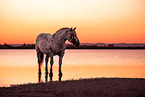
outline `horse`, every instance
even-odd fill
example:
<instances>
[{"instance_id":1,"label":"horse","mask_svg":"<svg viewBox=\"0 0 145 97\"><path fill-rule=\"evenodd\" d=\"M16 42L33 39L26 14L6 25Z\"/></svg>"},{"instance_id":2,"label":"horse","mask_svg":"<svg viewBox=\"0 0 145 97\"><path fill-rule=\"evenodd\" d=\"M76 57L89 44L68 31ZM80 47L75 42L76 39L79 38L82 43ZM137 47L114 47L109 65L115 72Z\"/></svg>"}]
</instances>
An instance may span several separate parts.
<instances>
[{"instance_id":1,"label":"horse","mask_svg":"<svg viewBox=\"0 0 145 97\"><path fill-rule=\"evenodd\" d=\"M54 61L53 60L53 56L58 55L59 57L59 72L58 77L59 75L59 81L61 81L62 75L61 69L62 61L63 57L65 53L66 44L66 40L67 40L73 44L73 45L77 47L81 44L80 43L75 30L76 28L76 27L74 28L70 27L72 28L64 27L66 28L62 28L57 31L57 32L52 35L48 33L47 34L43 33L39 34L36 39L35 48L37 53L38 65L39 65L38 68L39 68L38 71L38 77L39 77L38 79L39 83L42 82L41 79L41 67L43 62L44 56L45 54L45 82L47 82L48 76L48 68L47 66L49 59L50 56L50 74L49 72L50 81L52 81L53 74L52 69Z\"/></svg>"}]
</instances>

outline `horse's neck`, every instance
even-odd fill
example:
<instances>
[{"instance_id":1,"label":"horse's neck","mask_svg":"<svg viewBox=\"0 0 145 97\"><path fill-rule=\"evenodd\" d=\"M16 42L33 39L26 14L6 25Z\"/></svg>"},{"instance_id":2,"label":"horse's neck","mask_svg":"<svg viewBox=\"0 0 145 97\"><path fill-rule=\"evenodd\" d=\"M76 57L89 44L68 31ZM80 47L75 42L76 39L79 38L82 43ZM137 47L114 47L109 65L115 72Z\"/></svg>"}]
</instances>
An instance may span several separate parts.
<instances>
[{"instance_id":1,"label":"horse's neck","mask_svg":"<svg viewBox=\"0 0 145 97\"><path fill-rule=\"evenodd\" d=\"M60 42L64 42L64 44L67 38L67 33L65 32L69 29L65 28L67 29L63 29L58 31L54 34L53 33L53 37L55 40L59 40Z\"/></svg>"}]
</instances>

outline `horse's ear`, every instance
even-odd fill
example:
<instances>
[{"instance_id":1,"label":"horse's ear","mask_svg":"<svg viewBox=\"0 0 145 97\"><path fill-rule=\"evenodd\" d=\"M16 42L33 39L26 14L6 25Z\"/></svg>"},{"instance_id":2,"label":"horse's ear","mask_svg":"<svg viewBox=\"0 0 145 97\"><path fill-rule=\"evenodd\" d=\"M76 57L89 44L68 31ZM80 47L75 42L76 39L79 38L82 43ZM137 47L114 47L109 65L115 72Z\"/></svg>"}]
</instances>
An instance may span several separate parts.
<instances>
[{"instance_id":1,"label":"horse's ear","mask_svg":"<svg viewBox=\"0 0 145 97\"><path fill-rule=\"evenodd\" d=\"M71 32L72 30L72 26L70 30Z\"/></svg>"},{"instance_id":2,"label":"horse's ear","mask_svg":"<svg viewBox=\"0 0 145 97\"><path fill-rule=\"evenodd\" d=\"M76 28L75 26L74 31Z\"/></svg>"},{"instance_id":3,"label":"horse's ear","mask_svg":"<svg viewBox=\"0 0 145 97\"><path fill-rule=\"evenodd\" d=\"M68 29L65 33L67 34L68 33Z\"/></svg>"}]
</instances>

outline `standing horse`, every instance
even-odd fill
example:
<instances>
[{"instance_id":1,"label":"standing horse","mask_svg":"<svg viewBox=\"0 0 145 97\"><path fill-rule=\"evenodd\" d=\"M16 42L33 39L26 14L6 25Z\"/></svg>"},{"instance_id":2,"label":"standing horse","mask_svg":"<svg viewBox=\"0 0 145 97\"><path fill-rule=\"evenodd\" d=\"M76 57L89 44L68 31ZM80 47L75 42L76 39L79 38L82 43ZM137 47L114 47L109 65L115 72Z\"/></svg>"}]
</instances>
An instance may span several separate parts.
<instances>
[{"instance_id":1,"label":"standing horse","mask_svg":"<svg viewBox=\"0 0 145 97\"><path fill-rule=\"evenodd\" d=\"M55 33L53 35L49 34L45 34L43 33L39 34L36 40L35 47L37 54L38 61L39 67L38 72L39 72L38 74L39 78L39 82L41 82L41 68L44 56L44 54L46 55L45 60L46 64L45 69L45 80L47 83L48 75L48 68L47 66L49 59L50 56L50 66L51 64L49 76L50 77L50 81L52 81L53 74L52 70L53 62L54 64L53 60L53 56L58 55L59 57L59 81L61 81L62 73L61 71L62 59L64 55L66 46L66 40L67 40L77 47L78 47L80 43L75 31L76 27L74 29L72 28L62 28L60 29Z\"/></svg>"}]
</instances>

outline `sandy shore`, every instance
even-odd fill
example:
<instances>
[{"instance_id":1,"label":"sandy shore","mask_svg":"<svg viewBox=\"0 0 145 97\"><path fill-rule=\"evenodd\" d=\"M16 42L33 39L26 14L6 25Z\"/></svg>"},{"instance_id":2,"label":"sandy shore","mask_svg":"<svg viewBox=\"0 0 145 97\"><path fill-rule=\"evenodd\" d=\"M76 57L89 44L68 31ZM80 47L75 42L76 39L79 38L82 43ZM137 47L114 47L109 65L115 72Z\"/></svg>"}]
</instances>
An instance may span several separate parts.
<instances>
[{"instance_id":1,"label":"sandy shore","mask_svg":"<svg viewBox=\"0 0 145 97\"><path fill-rule=\"evenodd\" d=\"M15 85L14 85L10 87L1 87L0 90L0 96L3 97L13 96L17 97L28 96L36 96L45 97L43 96L52 97L145 97L145 79L141 79L125 78L98 78L94 79L88 79L76 80L57 82L41 83L33 84Z\"/></svg>"}]
</instances>

